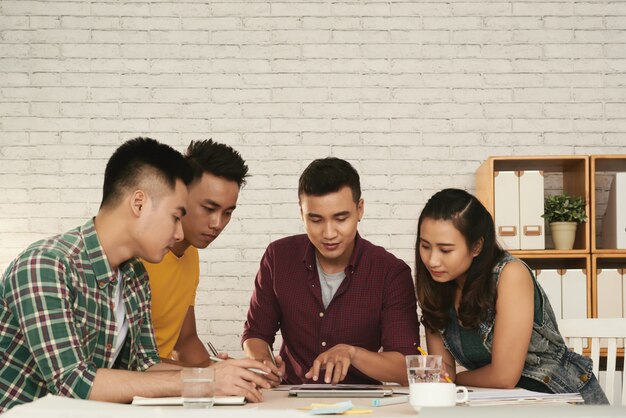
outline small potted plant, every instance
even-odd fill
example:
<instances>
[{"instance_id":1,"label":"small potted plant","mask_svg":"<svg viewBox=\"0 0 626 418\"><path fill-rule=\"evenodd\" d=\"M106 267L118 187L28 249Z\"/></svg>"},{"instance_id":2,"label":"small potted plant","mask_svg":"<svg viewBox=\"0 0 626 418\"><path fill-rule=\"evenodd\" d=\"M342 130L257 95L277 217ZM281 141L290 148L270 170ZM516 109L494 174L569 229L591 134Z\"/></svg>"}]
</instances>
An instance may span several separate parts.
<instances>
[{"instance_id":1,"label":"small potted plant","mask_svg":"<svg viewBox=\"0 0 626 418\"><path fill-rule=\"evenodd\" d=\"M552 233L554 243L557 250L572 250L574 242L576 230L578 223L584 222L587 218L585 209L586 203L583 197L579 196L572 196L565 193L545 197L544 212L542 216L549 223Z\"/></svg>"}]
</instances>

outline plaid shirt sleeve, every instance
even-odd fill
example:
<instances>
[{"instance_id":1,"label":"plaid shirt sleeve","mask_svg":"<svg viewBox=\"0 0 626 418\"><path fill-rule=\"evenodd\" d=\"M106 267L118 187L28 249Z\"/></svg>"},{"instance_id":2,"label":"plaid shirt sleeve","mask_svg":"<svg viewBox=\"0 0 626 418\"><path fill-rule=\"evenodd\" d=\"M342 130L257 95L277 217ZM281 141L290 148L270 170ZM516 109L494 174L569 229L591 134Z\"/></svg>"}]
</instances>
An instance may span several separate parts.
<instances>
[{"instance_id":1,"label":"plaid shirt sleeve","mask_svg":"<svg viewBox=\"0 0 626 418\"><path fill-rule=\"evenodd\" d=\"M6 301L13 315L18 321L20 330L24 335L28 347L37 365L38 372L50 393L64 396L88 399L96 373L95 365L85 358L72 313L73 309L68 284L71 285L69 272L61 257L49 251L26 254L17 260L7 278L10 282L11 290L6 296Z\"/></svg>"},{"instance_id":2,"label":"plaid shirt sleeve","mask_svg":"<svg viewBox=\"0 0 626 418\"><path fill-rule=\"evenodd\" d=\"M144 371L161 362L158 354L155 337L152 324L151 310L147 308L141 328L137 350L137 364L136 371Z\"/></svg>"},{"instance_id":3,"label":"plaid shirt sleeve","mask_svg":"<svg viewBox=\"0 0 626 418\"><path fill-rule=\"evenodd\" d=\"M122 268L133 279L127 283L126 296L130 301L130 312L127 312L127 318L130 324L137 324L139 328L137 334L135 341L135 347L131 348L134 353L129 370L144 371L156 364L160 363L153 326L151 312L151 294L147 272L142 262L138 259L134 259Z\"/></svg>"}]
</instances>

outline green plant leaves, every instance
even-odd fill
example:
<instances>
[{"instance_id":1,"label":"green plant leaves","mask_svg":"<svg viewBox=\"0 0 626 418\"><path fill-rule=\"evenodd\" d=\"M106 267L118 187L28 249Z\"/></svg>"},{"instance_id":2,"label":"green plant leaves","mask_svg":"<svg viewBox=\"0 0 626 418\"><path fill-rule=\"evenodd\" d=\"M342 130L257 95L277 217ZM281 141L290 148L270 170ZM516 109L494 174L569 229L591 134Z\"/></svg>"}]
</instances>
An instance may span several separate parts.
<instances>
[{"instance_id":1,"label":"green plant leaves","mask_svg":"<svg viewBox=\"0 0 626 418\"><path fill-rule=\"evenodd\" d=\"M546 196L544 204L544 213L542 216L549 222L575 222L580 223L586 221L587 217L585 211L585 200L580 196L571 196L566 193L556 194L558 195Z\"/></svg>"}]
</instances>

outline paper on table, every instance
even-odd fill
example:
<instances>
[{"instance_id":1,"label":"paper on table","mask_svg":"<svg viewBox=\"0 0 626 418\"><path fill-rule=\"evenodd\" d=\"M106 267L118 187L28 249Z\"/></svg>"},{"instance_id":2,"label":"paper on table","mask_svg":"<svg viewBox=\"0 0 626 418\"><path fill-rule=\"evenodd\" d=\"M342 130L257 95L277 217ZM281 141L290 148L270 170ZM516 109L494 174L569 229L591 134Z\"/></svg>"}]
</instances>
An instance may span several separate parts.
<instances>
[{"instance_id":1,"label":"paper on table","mask_svg":"<svg viewBox=\"0 0 626 418\"><path fill-rule=\"evenodd\" d=\"M469 393L468 405L492 405L538 403L579 403L583 402L582 396L578 393L560 393L556 394L548 393L536 392L523 389L491 389L489 390L479 390Z\"/></svg>"},{"instance_id":2,"label":"paper on table","mask_svg":"<svg viewBox=\"0 0 626 418\"><path fill-rule=\"evenodd\" d=\"M310 415L346 415L369 414L373 412L371 409L360 408L356 408L351 401L347 401L343 402L339 402L334 404L327 404L313 403L309 406L297 408L300 410L308 410Z\"/></svg>"},{"instance_id":3,"label":"paper on table","mask_svg":"<svg viewBox=\"0 0 626 418\"><path fill-rule=\"evenodd\" d=\"M312 404L308 409L310 414L313 415L337 414L341 414L353 408L353 405L351 401L344 402L339 402L335 404Z\"/></svg>"},{"instance_id":4,"label":"paper on table","mask_svg":"<svg viewBox=\"0 0 626 418\"><path fill-rule=\"evenodd\" d=\"M132 403L133 405L150 406L170 406L183 405L183 401L182 397L161 397L151 398L135 396ZM214 405L244 405L246 402L245 397L241 396L216 396L214 399Z\"/></svg>"}]
</instances>

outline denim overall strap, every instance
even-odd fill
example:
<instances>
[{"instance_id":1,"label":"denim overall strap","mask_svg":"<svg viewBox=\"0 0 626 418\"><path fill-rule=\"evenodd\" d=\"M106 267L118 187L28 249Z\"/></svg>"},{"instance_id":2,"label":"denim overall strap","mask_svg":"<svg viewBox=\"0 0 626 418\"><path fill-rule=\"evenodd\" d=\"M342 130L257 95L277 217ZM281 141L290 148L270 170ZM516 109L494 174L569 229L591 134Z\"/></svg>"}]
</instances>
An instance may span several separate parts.
<instances>
[{"instance_id":1,"label":"denim overall strap","mask_svg":"<svg viewBox=\"0 0 626 418\"><path fill-rule=\"evenodd\" d=\"M461 339L457 315L453 307L451 307L449 311L450 322L445 330L441 330L440 332L445 347L459 364L468 370L472 370L478 368L478 365L466 357L462 347Z\"/></svg>"}]
</instances>

